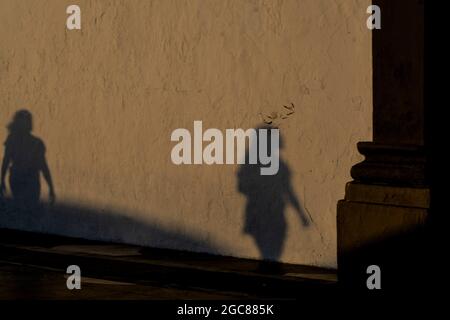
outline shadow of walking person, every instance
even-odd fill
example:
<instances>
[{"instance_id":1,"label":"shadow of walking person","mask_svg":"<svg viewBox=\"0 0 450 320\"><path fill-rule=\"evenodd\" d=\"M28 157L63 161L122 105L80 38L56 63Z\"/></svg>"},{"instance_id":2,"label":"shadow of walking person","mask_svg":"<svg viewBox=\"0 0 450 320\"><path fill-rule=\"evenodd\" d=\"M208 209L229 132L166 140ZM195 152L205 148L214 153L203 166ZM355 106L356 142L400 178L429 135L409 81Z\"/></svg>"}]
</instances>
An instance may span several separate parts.
<instances>
[{"instance_id":1,"label":"shadow of walking person","mask_svg":"<svg viewBox=\"0 0 450 320\"><path fill-rule=\"evenodd\" d=\"M15 113L12 122L7 126L9 133L5 143L5 148L1 171L0 195L5 196L6 192L6 175L9 170L9 185L15 208L21 211L26 210L27 212L37 209L39 205L41 187L40 182L40 172L42 172L44 178L49 188L49 202L54 204L55 198L54 189L50 172L45 155L45 146L42 140L31 134L32 128L32 114L26 110L20 110Z\"/></svg>"},{"instance_id":2,"label":"shadow of walking person","mask_svg":"<svg viewBox=\"0 0 450 320\"><path fill-rule=\"evenodd\" d=\"M277 173L273 175L261 175L260 169L265 166L261 164L259 156L256 164L249 164L249 150L257 151L259 155L260 140L261 138L260 130L268 130L266 142L261 142L268 144L267 149L269 153L275 152L279 154L279 150L271 150L271 133L270 129L275 129L269 126L262 126L257 128L257 138L253 143L259 144L257 147L249 148L246 153L245 164L241 165L238 174L238 186L239 192L243 193L247 199L245 214L244 228L243 232L252 236L259 250L263 261L260 265L260 271L277 272L277 264L263 262L265 261L278 261L282 253L287 231L287 224L285 214L285 210L287 205L291 204L297 213L303 226L309 226L309 221L303 211L291 185L289 168L283 160L279 157L279 169ZM284 145L280 136L279 145L280 150Z\"/></svg>"}]
</instances>

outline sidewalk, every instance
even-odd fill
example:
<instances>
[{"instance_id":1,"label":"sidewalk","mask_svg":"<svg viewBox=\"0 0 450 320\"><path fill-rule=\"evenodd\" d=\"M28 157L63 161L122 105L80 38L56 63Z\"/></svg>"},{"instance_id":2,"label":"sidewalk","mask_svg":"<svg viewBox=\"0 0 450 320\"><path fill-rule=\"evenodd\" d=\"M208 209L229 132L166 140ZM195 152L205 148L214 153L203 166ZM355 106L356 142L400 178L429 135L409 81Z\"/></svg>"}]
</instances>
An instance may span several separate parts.
<instances>
[{"instance_id":1,"label":"sidewalk","mask_svg":"<svg viewBox=\"0 0 450 320\"><path fill-rule=\"evenodd\" d=\"M258 261L164 249L146 248L137 246L109 243L4 229L0 229L0 262L12 264L44 268L64 272L69 265L80 265L83 277L99 278L108 281L126 282L144 286L170 286L180 288L197 288L219 292L228 292L241 293L252 298L288 299L293 298L306 290L317 291L336 289L336 275L334 270L287 264L263 263Z\"/></svg>"}]
</instances>

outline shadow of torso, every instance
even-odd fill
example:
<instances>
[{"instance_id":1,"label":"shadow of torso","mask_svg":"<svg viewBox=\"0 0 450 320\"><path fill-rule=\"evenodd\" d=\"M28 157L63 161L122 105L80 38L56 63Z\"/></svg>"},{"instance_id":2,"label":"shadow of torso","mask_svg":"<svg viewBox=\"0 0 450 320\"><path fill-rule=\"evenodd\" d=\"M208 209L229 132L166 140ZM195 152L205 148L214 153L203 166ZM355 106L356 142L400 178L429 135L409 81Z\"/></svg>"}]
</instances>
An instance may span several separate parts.
<instances>
[{"instance_id":1,"label":"shadow of torso","mask_svg":"<svg viewBox=\"0 0 450 320\"><path fill-rule=\"evenodd\" d=\"M263 259L268 260L278 260L281 255L286 235L287 224L284 211L287 204L286 195L289 184L289 178L290 174L287 165L282 161L280 161L279 172L274 175L261 175L260 170L261 166L257 165L245 164L241 166L238 175L239 191L247 197L244 226L244 233L248 234L253 237Z\"/></svg>"},{"instance_id":2,"label":"shadow of torso","mask_svg":"<svg viewBox=\"0 0 450 320\"><path fill-rule=\"evenodd\" d=\"M37 205L40 197L40 184L39 173L45 160L45 145L40 139L28 133L11 133L8 137L5 143L5 152L9 155L11 162L9 181L12 195L15 202L25 205L28 207Z\"/></svg>"}]
</instances>

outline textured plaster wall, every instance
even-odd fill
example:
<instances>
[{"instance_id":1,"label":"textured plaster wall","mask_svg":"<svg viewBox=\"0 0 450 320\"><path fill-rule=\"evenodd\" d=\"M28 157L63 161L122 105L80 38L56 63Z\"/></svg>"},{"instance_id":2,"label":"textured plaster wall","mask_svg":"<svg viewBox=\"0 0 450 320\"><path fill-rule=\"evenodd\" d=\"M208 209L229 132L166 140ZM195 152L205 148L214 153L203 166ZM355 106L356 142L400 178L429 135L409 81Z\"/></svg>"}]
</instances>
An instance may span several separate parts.
<instances>
[{"instance_id":1,"label":"textured plaster wall","mask_svg":"<svg viewBox=\"0 0 450 320\"><path fill-rule=\"evenodd\" d=\"M250 128L260 125L262 116L284 112L283 104L295 103L295 113L277 122L285 144L281 154L290 171L293 191L312 220L308 227L303 227L291 205L284 212L287 228L281 261L332 267L336 266L336 202L343 197L351 166L362 159L355 148L356 141L371 139L371 35L365 24L369 0L286 0L253 1L223 0L163 0L159 1L129 0L70 0L0 0L0 125L5 126L17 109L26 108L34 114L34 134L43 139L47 147L47 157L55 184L58 203L81 205L96 211L98 218L47 214L31 223L20 217L0 216L0 225L94 238L254 258L261 258L253 238L243 233L247 198L237 190L238 165L219 165L175 166L170 159L172 130L184 127L192 130L193 120L203 120L204 128ZM70 31L65 28L67 6L76 3L82 8L82 31ZM106 211L114 211L127 219L100 217ZM201 244L195 245L172 236L181 234ZM139 225L147 225L164 232L150 232ZM0 130L0 140L5 141L7 132Z\"/></svg>"}]
</instances>

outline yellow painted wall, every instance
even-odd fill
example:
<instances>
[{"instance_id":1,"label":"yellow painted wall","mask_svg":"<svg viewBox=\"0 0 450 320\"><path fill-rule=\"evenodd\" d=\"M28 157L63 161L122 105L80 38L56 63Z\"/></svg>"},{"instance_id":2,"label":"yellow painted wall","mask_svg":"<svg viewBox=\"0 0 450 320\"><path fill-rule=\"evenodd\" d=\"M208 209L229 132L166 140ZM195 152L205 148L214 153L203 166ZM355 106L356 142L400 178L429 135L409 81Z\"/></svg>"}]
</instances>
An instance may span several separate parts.
<instances>
[{"instance_id":1,"label":"yellow painted wall","mask_svg":"<svg viewBox=\"0 0 450 320\"><path fill-rule=\"evenodd\" d=\"M0 216L0 225L91 238L254 258L261 258L261 250L250 235L243 233L246 210L246 196L238 190L238 165L219 165L175 166L170 159L172 131L177 128L192 128L194 120L202 120L204 128L254 128L261 124L261 115L284 112L283 105L294 103L296 112L289 117L278 121L284 145L281 156L289 171L293 192L312 221L304 227L291 205L282 212L287 227L279 260L286 262L336 267L336 202L343 197L351 166L363 158L356 151L356 142L371 139L371 35L366 26L368 0L210 0L76 0L0 0L0 125L6 126L17 109L27 108L34 115L34 133L46 143L48 160L55 184L58 205L88 208L90 213L74 210L69 214L45 214L35 219L10 215ZM66 6L77 3L81 8L82 30L66 30ZM7 130L0 131L0 141L6 140ZM269 229L272 217L266 217Z\"/></svg>"}]
</instances>

